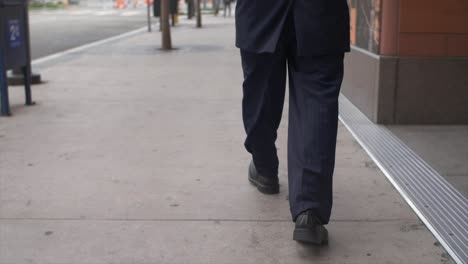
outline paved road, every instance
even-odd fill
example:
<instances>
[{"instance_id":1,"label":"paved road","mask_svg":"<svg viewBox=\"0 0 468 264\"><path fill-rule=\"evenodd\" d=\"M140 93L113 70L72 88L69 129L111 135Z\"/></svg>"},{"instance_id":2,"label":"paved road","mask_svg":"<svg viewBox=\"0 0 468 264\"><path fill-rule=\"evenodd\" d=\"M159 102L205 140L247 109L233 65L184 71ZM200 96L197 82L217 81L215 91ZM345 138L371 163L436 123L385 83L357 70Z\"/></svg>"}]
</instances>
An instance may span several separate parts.
<instances>
[{"instance_id":1,"label":"paved road","mask_svg":"<svg viewBox=\"0 0 468 264\"><path fill-rule=\"evenodd\" d=\"M72 9L52 11L34 11L30 12L31 50L33 59L39 58L75 47L130 31L147 25L146 9L143 7L135 9L131 8L122 10L106 9Z\"/></svg>"}]
</instances>

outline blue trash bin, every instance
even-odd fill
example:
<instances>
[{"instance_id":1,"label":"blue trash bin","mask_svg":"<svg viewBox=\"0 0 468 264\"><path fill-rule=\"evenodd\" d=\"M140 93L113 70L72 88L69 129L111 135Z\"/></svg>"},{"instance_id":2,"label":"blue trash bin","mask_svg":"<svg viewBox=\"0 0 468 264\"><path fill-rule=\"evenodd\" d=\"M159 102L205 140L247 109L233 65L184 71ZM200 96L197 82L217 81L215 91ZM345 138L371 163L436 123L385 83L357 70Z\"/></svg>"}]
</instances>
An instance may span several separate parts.
<instances>
[{"instance_id":1,"label":"blue trash bin","mask_svg":"<svg viewBox=\"0 0 468 264\"><path fill-rule=\"evenodd\" d=\"M32 105L31 92L31 65L30 46L29 33L28 10L27 0L0 0L0 100L1 108L0 115L11 115L9 103L7 79L7 71L16 68L21 69L24 77L26 105Z\"/></svg>"}]
</instances>

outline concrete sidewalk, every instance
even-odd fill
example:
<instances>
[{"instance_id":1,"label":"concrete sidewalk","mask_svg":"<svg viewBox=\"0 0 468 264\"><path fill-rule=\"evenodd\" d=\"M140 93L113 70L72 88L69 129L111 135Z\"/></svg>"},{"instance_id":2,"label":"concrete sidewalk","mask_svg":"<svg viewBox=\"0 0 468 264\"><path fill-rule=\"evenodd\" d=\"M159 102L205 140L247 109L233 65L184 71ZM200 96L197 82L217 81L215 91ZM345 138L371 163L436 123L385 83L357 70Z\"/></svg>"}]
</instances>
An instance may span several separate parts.
<instances>
[{"instance_id":1,"label":"concrete sidewalk","mask_svg":"<svg viewBox=\"0 0 468 264\"><path fill-rule=\"evenodd\" d=\"M330 246L321 249L300 245L292 240L293 225L290 219L287 198L286 150L287 132L287 109L282 124L278 143L281 162L280 173L281 195L263 196L248 183L246 173L250 158L242 147L244 133L241 120L241 70L238 50L233 47L234 28L232 19L205 17L204 29L195 29L192 22L185 21L172 32L177 51L159 52L160 33L142 34L66 56L53 63L38 68L48 83L34 88L33 95L38 104L33 107L23 107L23 89L10 88L13 117L0 119L0 263L178 263L425 263L450 263L448 256L344 127L340 125L335 183L335 208L330 226Z\"/></svg>"}]
</instances>

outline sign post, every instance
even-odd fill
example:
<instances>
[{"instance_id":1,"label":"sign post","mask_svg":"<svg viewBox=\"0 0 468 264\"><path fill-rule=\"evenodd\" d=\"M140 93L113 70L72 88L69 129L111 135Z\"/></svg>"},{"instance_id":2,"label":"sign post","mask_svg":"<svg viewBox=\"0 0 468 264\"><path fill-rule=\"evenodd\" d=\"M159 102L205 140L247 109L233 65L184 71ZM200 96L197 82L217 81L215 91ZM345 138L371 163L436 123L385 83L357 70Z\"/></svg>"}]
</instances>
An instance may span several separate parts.
<instances>
[{"instance_id":1,"label":"sign post","mask_svg":"<svg viewBox=\"0 0 468 264\"><path fill-rule=\"evenodd\" d=\"M2 45L0 45L0 99L1 111L1 115L10 115L9 97L8 92L8 87L6 78L6 71L4 67L4 61L3 54Z\"/></svg>"}]
</instances>

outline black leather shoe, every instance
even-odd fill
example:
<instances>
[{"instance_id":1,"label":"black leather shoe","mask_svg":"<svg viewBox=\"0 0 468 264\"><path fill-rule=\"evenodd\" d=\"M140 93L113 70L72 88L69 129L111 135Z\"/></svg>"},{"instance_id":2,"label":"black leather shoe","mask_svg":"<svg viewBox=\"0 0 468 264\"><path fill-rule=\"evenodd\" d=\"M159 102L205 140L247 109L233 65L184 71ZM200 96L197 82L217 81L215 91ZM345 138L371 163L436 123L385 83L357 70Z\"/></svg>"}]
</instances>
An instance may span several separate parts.
<instances>
[{"instance_id":1,"label":"black leather shoe","mask_svg":"<svg viewBox=\"0 0 468 264\"><path fill-rule=\"evenodd\" d=\"M318 245L328 244L328 230L320 222L313 211L314 210L309 210L300 214L296 219L295 228L293 238L296 241L304 243L308 243Z\"/></svg>"},{"instance_id":2,"label":"black leather shoe","mask_svg":"<svg viewBox=\"0 0 468 264\"><path fill-rule=\"evenodd\" d=\"M267 194L275 194L279 193L279 188L278 177L265 177L258 173L253 162L254 161L252 161L249 166L248 174L248 178L251 183L256 186L258 190L262 193Z\"/></svg>"}]
</instances>

